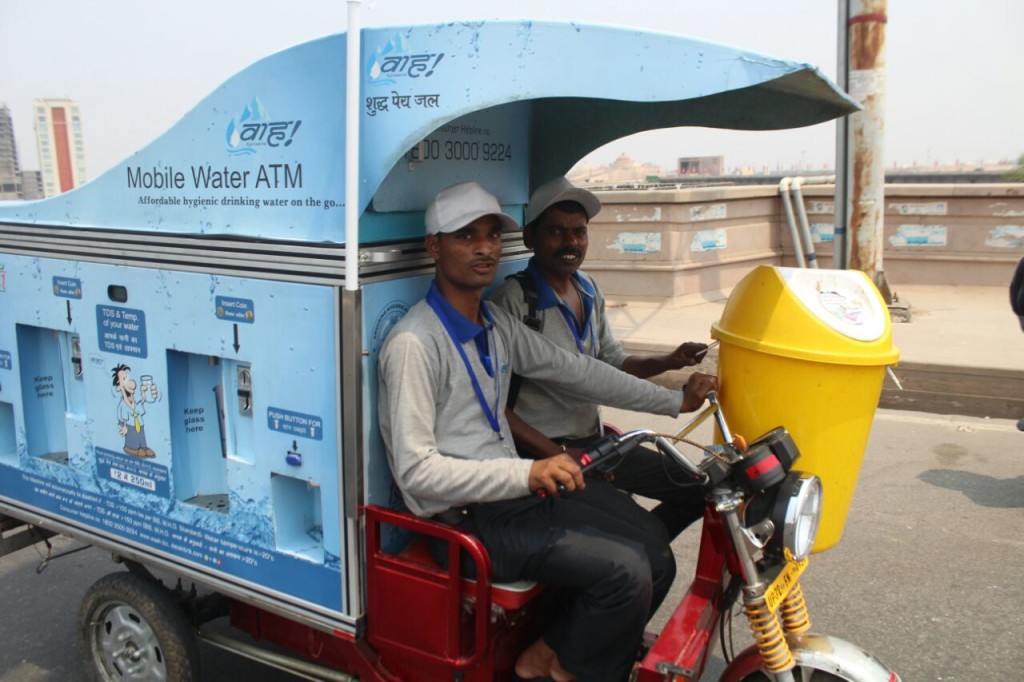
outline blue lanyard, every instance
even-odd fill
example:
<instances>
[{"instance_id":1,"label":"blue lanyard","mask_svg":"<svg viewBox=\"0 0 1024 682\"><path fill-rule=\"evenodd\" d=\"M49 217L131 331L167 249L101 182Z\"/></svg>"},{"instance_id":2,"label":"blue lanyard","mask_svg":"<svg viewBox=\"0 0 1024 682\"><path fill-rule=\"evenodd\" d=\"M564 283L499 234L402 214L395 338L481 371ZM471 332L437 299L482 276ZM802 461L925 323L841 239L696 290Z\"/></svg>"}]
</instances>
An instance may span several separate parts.
<instances>
[{"instance_id":1,"label":"blue lanyard","mask_svg":"<svg viewBox=\"0 0 1024 682\"><path fill-rule=\"evenodd\" d=\"M459 341L450 321L442 305L441 297L436 288L432 287L427 295L426 300L439 319L459 353L464 363L479 403L492 429L498 436L499 440L504 440L498 418L498 407L501 393L500 386L500 371L496 371L491 362L490 345L490 337L485 326L483 331L486 341L483 345L477 341L477 346L482 361L489 374L493 374L495 389L495 399L493 411L488 404L474 370L462 345ZM481 305L481 312L486 321L493 326L493 319L485 306Z\"/></svg>"},{"instance_id":2,"label":"blue lanyard","mask_svg":"<svg viewBox=\"0 0 1024 682\"><path fill-rule=\"evenodd\" d=\"M592 294L587 287L574 282L574 286L580 298L584 316L584 322L581 329L579 321L567 303L551 291L551 295L555 300L560 311L575 342L578 351L582 354L587 354L597 357L599 350L597 341L593 326L593 302L590 297ZM584 341L586 337L590 337L592 349L590 353L585 350ZM582 283L583 279L576 275L573 279L578 279ZM584 293L588 295L584 299Z\"/></svg>"},{"instance_id":3,"label":"blue lanyard","mask_svg":"<svg viewBox=\"0 0 1024 682\"><path fill-rule=\"evenodd\" d=\"M557 306L573 338L579 352L597 357L600 351L597 337L593 327L594 307L594 291L591 285L581 276L577 272L573 276L573 285L581 299L584 317L584 322L582 326L569 306L554 291L540 273L533 258L527 266L527 271L532 279L535 287L545 308L552 306ZM591 353L586 352L584 341L588 336L591 342Z\"/></svg>"},{"instance_id":4,"label":"blue lanyard","mask_svg":"<svg viewBox=\"0 0 1024 682\"><path fill-rule=\"evenodd\" d=\"M581 302L584 310L585 322L582 331L579 326L579 322L567 303L558 298L558 307L572 335L579 352L586 354L583 342L584 336L589 336L593 341L593 330L592 321L593 315L587 315L586 303Z\"/></svg>"}]
</instances>

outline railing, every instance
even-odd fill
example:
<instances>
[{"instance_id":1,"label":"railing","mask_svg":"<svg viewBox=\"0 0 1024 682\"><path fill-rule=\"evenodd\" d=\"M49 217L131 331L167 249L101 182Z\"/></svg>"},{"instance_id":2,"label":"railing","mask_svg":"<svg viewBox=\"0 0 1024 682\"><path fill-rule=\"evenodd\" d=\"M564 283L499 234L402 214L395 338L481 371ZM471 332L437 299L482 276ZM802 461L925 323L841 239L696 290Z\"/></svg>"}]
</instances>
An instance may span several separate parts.
<instances>
[{"instance_id":1,"label":"railing","mask_svg":"<svg viewBox=\"0 0 1024 682\"><path fill-rule=\"evenodd\" d=\"M689 295L727 293L744 274L760 263L796 267L797 259L777 185L678 189L648 189L599 192L605 208L590 222L590 246L585 268L596 276L609 299L671 301ZM944 284L1005 286L1024 249L1024 184L973 184L937 185L909 184L886 186L883 265L890 284ZM834 193L833 185L803 185L802 192L807 220L819 267L833 267Z\"/></svg>"}]
</instances>

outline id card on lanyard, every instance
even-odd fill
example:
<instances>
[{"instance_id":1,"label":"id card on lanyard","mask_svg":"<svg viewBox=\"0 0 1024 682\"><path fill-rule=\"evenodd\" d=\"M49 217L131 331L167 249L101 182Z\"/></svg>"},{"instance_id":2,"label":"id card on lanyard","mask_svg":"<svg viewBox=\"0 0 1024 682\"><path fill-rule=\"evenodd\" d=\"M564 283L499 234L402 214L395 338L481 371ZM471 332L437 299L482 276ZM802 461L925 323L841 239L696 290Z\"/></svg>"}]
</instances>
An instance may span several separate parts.
<instances>
[{"instance_id":1,"label":"id card on lanyard","mask_svg":"<svg viewBox=\"0 0 1024 682\"><path fill-rule=\"evenodd\" d=\"M477 376L449 316L450 307L433 284L426 297L426 301L434 311L460 355L462 359L479 403L492 429L500 441L504 441L498 416L499 402L501 397L500 368L496 366L496 344L492 343L492 334L488 333L487 326L483 327L481 332L484 336L484 342L479 342L479 336L475 337L481 363L493 378L495 394L493 409L488 403ZM485 306L481 305L481 313L487 324L493 327L493 318Z\"/></svg>"}]
</instances>

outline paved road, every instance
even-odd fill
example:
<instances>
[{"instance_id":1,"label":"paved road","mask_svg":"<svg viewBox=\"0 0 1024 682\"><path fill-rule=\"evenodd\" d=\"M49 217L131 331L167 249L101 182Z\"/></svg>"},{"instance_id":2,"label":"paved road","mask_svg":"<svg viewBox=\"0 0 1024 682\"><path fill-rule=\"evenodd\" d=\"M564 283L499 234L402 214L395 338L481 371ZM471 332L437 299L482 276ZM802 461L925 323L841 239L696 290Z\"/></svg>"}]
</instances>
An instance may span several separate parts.
<instances>
[{"instance_id":1,"label":"paved road","mask_svg":"<svg viewBox=\"0 0 1024 682\"><path fill-rule=\"evenodd\" d=\"M857 643L897 670L906 682L974 682L1019 679L1024 663L1024 583L1020 578L1024 551L1024 437L1011 420L987 420L881 410L876 420L845 534L837 547L813 558L803 581L815 631L826 632ZM39 576L34 571L41 558L30 548L0 560L0 682L76 682L83 680L75 647L75 617L80 599L92 581L117 568L101 551L90 549L56 560ZM203 649L204 680L245 679L249 682L274 682L294 679L216 650ZM697 531L690 530L675 543L680 564L676 600L685 588L697 547ZM643 425L668 430L672 422L608 411L608 419L628 429ZM737 648L745 641L746 623L736 620ZM57 551L77 547L73 541L61 540ZM712 679L722 664L716 660L705 679ZM663 623L667 608L655 619Z\"/></svg>"},{"instance_id":2,"label":"paved road","mask_svg":"<svg viewBox=\"0 0 1024 682\"><path fill-rule=\"evenodd\" d=\"M35 571L44 555L30 547L0 560L0 682L87 682L79 661L76 625L78 607L84 594L95 581L108 573L125 570L122 565L112 563L109 554L66 538L53 538L54 555L78 549L84 549L54 560L40 575ZM210 646L202 645L200 649L201 667L206 681L243 680L250 682L290 682L298 678L257 664Z\"/></svg>"}]
</instances>

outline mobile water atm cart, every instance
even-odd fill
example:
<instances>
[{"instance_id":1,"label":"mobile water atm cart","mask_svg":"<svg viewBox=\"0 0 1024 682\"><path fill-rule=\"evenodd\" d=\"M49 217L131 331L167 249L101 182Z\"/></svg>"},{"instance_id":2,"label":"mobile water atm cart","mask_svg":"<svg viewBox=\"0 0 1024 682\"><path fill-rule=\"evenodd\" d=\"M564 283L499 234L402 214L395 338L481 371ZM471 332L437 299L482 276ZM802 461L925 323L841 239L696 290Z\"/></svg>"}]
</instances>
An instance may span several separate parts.
<instances>
[{"instance_id":1,"label":"mobile water atm cart","mask_svg":"<svg viewBox=\"0 0 1024 682\"><path fill-rule=\"evenodd\" d=\"M192 679L204 621L227 615L238 638L218 636L214 643L259 658L270 641L294 653L273 662L312 679L407 680L512 680L511 663L545 616L549 601L542 585L491 585L486 555L474 538L400 511L377 426L376 356L389 329L427 290L434 266L423 250L423 208L445 186L472 179L496 195L507 212L521 218L530 191L608 141L639 131L685 125L741 129L780 129L819 123L858 108L812 67L687 38L606 27L522 21L362 29L358 63L348 69L346 34L325 37L267 57L226 81L154 142L87 185L45 200L0 204L0 511L9 526L21 523L91 543L118 556L128 568L99 581L84 598L81 639L91 676L97 679ZM400 549L412 533L440 534L458 543L483 567L476 583L461 580ZM525 251L517 234L507 236L503 275L523 266ZM199 598L153 578L167 572L201 588ZM346 142L346 110L358 126L358 146Z\"/></svg>"}]
</instances>

